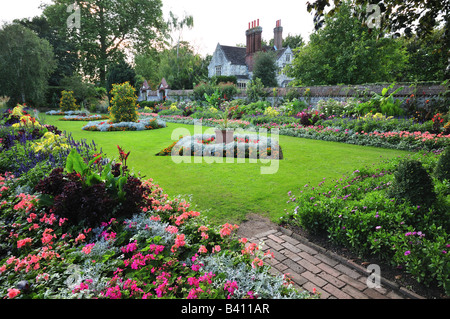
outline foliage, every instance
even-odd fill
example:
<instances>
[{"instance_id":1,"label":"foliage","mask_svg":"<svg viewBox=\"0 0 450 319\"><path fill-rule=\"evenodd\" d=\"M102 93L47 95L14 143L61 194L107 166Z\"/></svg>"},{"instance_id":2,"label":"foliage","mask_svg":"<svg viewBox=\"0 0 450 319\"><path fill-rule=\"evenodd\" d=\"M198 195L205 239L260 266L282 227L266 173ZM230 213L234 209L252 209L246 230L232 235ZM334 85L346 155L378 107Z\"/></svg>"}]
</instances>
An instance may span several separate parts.
<instances>
[{"instance_id":1,"label":"foliage","mask_svg":"<svg viewBox=\"0 0 450 319\"><path fill-rule=\"evenodd\" d=\"M400 2L395 0L387 0L380 3L380 28L389 32L396 32L396 35L400 35L400 32L405 34L406 36L410 36L414 33L423 38L430 34L436 27L443 23L446 30L448 30L449 22L448 17L450 13L450 8L446 2L433 3L433 1L419 0L408 0ZM349 4L353 6L361 6L364 8L373 2L366 0L357 0L347 1L335 0L331 2L324 0L316 0L306 5L309 12L316 10L314 19L316 29L322 27L324 14L326 7L332 5L336 6L326 15L331 16L339 12L342 7ZM373 10L368 10L362 17L361 24L366 24L369 20L369 14L373 14ZM447 31L443 38L442 47L449 47L450 37ZM413 10L419 6L422 10ZM357 11L353 15L358 16Z\"/></svg>"},{"instance_id":2,"label":"foliage","mask_svg":"<svg viewBox=\"0 0 450 319\"><path fill-rule=\"evenodd\" d=\"M122 84L113 84L113 88L111 92L112 99L111 97L109 112L110 112L110 117L113 123L128 122L136 122L138 119L137 107L136 105L137 97L135 94L135 89L127 82L126 82Z\"/></svg>"},{"instance_id":3,"label":"foliage","mask_svg":"<svg viewBox=\"0 0 450 319\"><path fill-rule=\"evenodd\" d=\"M126 162L130 154L118 146L119 161L104 161L101 154L80 154L81 143L73 142L73 148L64 160L63 165L40 177L29 191L24 191L17 178L8 173L0 174L0 195L2 199L0 218L0 294L4 299L83 299L216 298L317 298L306 292L298 292L284 277L271 275L270 268L264 261L273 254L262 250L258 244L248 242L246 238L240 239L234 234L238 226L233 224L211 225L200 213L189 208L190 204L183 199L170 197L157 185L150 180L143 180L131 174ZM1 162L7 154L1 152L0 157Z\"/></svg>"},{"instance_id":4,"label":"foliage","mask_svg":"<svg viewBox=\"0 0 450 319\"><path fill-rule=\"evenodd\" d=\"M0 30L0 68L2 71L0 74L0 96L5 95L10 97L9 106L19 103L32 103L36 105L43 103L48 83L49 78L55 68L54 54L51 46L47 40L41 39L31 30L21 25L14 24L4 25Z\"/></svg>"},{"instance_id":5,"label":"foliage","mask_svg":"<svg viewBox=\"0 0 450 319\"><path fill-rule=\"evenodd\" d=\"M389 37L382 36L379 30L375 29L368 30L357 17L352 17L352 9L359 10L342 3L339 12L332 16L325 18L325 26L311 35L309 43L300 49L294 50L294 59L287 71L288 75L300 81L302 85L318 85L355 84L398 81L401 77L407 60L407 55L401 43Z\"/></svg>"},{"instance_id":6,"label":"foliage","mask_svg":"<svg viewBox=\"0 0 450 319\"><path fill-rule=\"evenodd\" d=\"M237 85L237 77L235 76L220 76L214 75L214 76L210 78L210 82L214 85L217 85L221 83L228 83L230 82L236 85Z\"/></svg>"},{"instance_id":7,"label":"foliage","mask_svg":"<svg viewBox=\"0 0 450 319\"><path fill-rule=\"evenodd\" d=\"M76 45L75 52L79 52L81 64L84 75L100 82L101 86L105 86L106 80L106 67L109 63L119 62L125 55L125 48L135 49L139 53L141 49L147 47L149 43L158 39L167 27L162 18L162 4L160 0L142 1L126 0L122 1L112 0L75 1L69 0L56 0L51 4L46 6L43 13L51 25L61 34L66 34L69 42ZM68 16L76 11L73 6L74 2L79 10L83 33L77 27L67 28ZM68 8L72 8L71 13L67 13Z\"/></svg>"},{"instance_id":8,"label":"foliage","mask_svg":"<svg viewBox=\"0 0 450 319\"><path fill-rule=\"evenodd\" d=\"M264 89L264 85L260 79L256 77L254 77L249 83L247 86L247 91L246 89L247 97L247 101L250 102L256 102L266 97L267 93Z\"/></svg>"},{"instance_id":9,"label":"foliage","mask_svg":"<svg viewBox=\"0 0 450 319\"><path fill-rule=\"evenodd\" d=\"M435 177L441 181L447 180L450 181L450 147L447 147L443 153L440 157L435 169Z\"/></svg>"},{"instance_id":10,"label":"foliage","mask_svg":"<svg viewBox=\"0 0 450 319\"><path fill-rule=\"evenodd\" d=\"M389 90L395 86L395 83L392 83L389 87L383 88L381 94L374 93L372 97L367 102L361 103L357 106L358 112L360 115L364 115L370 112L375 113L380 112L385 115L390 116L399 116L404 114L404 111L401 106L403 101L399 99L395 99L394 95L403 90L403 87L399 87L388 95Z\"/></svg>"},{"instance_id":11,"label":"foliage","mask_svg":"<svg viewBox=\"0 0 450 319\"><path fill-rule=\"evenodd\" d=\"M158 68L158 73L160 78L165 78L172 90L182 90L193 89L196 83L207 79L207 70L208 62L198 54L196 54L188 42L180 42L179 44L163 51L160 53L160 60Z\"/></svg>"},{"instance_id":12,"label":"foliage","mask_svg":"<svg viewBox=\"0 0 450 319\"><path fill-rule=\"evenodd\" d=\"M432 179L425 168L422 165L422 163L416 160L406 160L399 164L394 174L394 178L392 188L390 194L392 197L399 201L407 201L414 205L429 207L434 203L436 196Z\"/></svg>"},{"instance_id":13,"label":"foliage","mask_svg":"<svg viewBox=\"0 0 450 319\"><path fill-rule=\"evenodd\" d=\"M60 86L64 86L62 80L73 76L77 69L77 66L79 62L77 52L75 48L75 44L69 41L65 33L58 33L55 27L50 25L49 21L45 17L41 15L29 19L25 18L20 20L14 20L14 22L34 31L40 38L48 41L53 50L56 66L54 70L51 74L48 80L48 88L46 94L46 103L56 108L56 101L59 101L60 93ZM77 95L76 95L79 101L83 101Z\"/></svg>"},{"instance_id":14,"label":"foliage","mask_svg":"<svg viewBox=\"0 0 450 319\"><path fill-rule=\"evenodd\" d=\"M275 56L273 52L258 52L254 58L253 73L253 78L259 78L261 81L264 87L277 87L278 85L276 78L277 72L277 68L275 60Z\"/></svg>"},{"instance_id":15,"label":"foliage","mask_svg":"<svg viewBox=\"0 0 450 319\"><path fill-rule=\"evenodd\" d=\"M63 112L70 111L75 111L80 109L79 105L76 104L76 100L74 96L73 95L73 91L65 91L65 90L61 92L60 107L60 108Z\"/></svg>"},{"instance_id":16,"label":"foliage","mask_svg":"<svg viewBox=\"0 0 450 319\"><path fill-rule=\"evenodd\" d=\"M121 60L121 61L115 64L110 64L108 67L108 71L106 75L106 91L111 92L114 84L121 84L127 82L133 87L138 90L135 85L136 72L125 60ZM107 96L111 99L110 95Z\"/></svg>"},{"instance_id":17,"label":"foliage","mask_svg":"<svg viewBox=\"0 0 450 319\"><path fill-rule=\"evenodd\" d=\"M150 117L146 118L140 119L135 122L121 122L115 123L111 121L93 121L88 123L82 127L82 130L91 131L111 132L112 131L140 131L157 129L166 127L166 123L159 119Z\"/></svg>"},{"instance_id":18,"label":"foliage","mask_svg":"<svg viewBox=\"0 0 450 319\"><path fill-rule=\"evenodd\" d=\"M448 242L449 216L449 208L448 195L443 184L437 180L434 181L437 200L440 204L431 209L402 201L398 201L387 196L393 185L398 165L404 160L419 161L427 171L431 171L439 156L432 153L421 152L385 161L379 164L362 167L335 180L324 180L317 185L307 185L288 193L290 202L293 206L281 222L302 227L306 231L327 237L334 243L341 245L362 256L376 257L410 273L419 281L425 284L437 283L447 295L450 291ZM426 194L417 193L418 198Z\"/></svg>"},{"instance_id":19,"label":"foliage","mask_svg":"<svg viewBox=\"0 0 450 319\"><path fill-rule=\"evenodd\" d=\"M40 181L36 186L36 191L47 196L40 197L46 202L51 203L49 207L54 213L62 218L67 218L71 224L83 224L87 227L94 227L99 226L100 222L114 217L119 218L131 216L139 210L140 206L144 204L144 195L147 190L137 178L128 172L127 159L130 153L125 154L122 149L118 146L121 162L109 164L102 168L99 164L102 155L97 155L86 164L76 149L72 149L67 158L65 169L59 168L53 170L48 177Z\"/></svg>"},{"instance_id":20,"label":"foliage","mask_svg":"<svg viewBox=\"0 0 450 319\"><path fill-rule=\"evenodd\" d=\"M194 99L197 101L206 101L205 97L205 93L208 96L214 94L216 89L211 83L202 81L194 87L193 92Z\"/></svg>"}]
</instances>

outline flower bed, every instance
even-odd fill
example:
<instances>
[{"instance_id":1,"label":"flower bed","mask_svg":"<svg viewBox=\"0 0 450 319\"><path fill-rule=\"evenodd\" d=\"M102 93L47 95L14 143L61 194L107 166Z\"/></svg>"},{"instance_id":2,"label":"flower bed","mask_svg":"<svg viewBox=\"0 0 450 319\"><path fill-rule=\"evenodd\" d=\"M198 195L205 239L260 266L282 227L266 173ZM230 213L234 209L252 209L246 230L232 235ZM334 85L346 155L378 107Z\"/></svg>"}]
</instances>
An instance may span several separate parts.
<instances>
[{"instance_id":1,"label":"flower bed","mask_svg":"<svg viewBox=\"0 0 450 319\"><path fill-rule=\"evenodd\" d=\"M296 225L309 232L329 239L334 243L347 248L361 256L374 256L390 264L411 274L420 282L427 284L435 283L442 288L445 294L450 295L450 256L449 252L450 246L449 224L450 202L449 181L441 181L433 177L435 168L440 155L432 153L420 152L407 157L396 158L374 166L361 168L338 180L332 181L323 181L317 185L307 185L288 193L289 201L294 207L281 220L284 225ZM431 205L412 203L401 196L394 196L394 185L397 168L404 160L419 160L432 178L434 185L432 192L436 194L436 201ZM413 184L416 193L423 183ZM416 176L403 177L412 183ZM432 197L424 194L423 202ZM420 201L422 193L413 197Z\"/></svg>"},{"instance_id":2,"label":"flower bed","mask_svg":"<svg viewBox=\"0 0 450 319\"><path fill-rule=\"evenodd\" d=\"M110 121L94 121L88 123L81 129L91 131L99 131L103 132L114 131L137 131L150 130L162 128L166 127L166 122L159 119L153 118L144 118L146 119L141 119L136 122L124 122L114 123Z\"/></svg>"},{"instance_id":3,"label":"flower bed","mask_svg":"<svg viewBox=\"0 0 450 319\"><path fill-rule=\"evenodd\" d=\"M428 131L388 131L384 132L375 130L370 132L363 131L356 131L352 129L331 126L313 125L306 126L299 123L278 123L270 122L253 125L250 121L236 120L229 120L230 127L247 129L264 128L268 130L275 129L279 129L279 134L284 135L305 138L338 142L360 145L388 148L411 151L426 150L430 151L442 149L450 145L450 134L438 133L440 134L433 134ZM185 124L212 126L212 127L219 126L223 120L217 119L194 119L190 117L182 116L162 116L166 121Z\"/></svg>"},{"instance_id":4,"label":"flower bed","mask_svg":"<svg viewBox=\"0 0 450 319\"><path fill-rule=\"evenodd\" d=\"M397 149L410 151L425 150L429 151L443 149L450 145L450 135L438 134L432 134L428 132L410 132L406 131L392 132L357 132L347 129L343 130L339 128L319 126L304 126L294 123L281 125L273 123L271 124L257 125L262 128L271 129L275 128L279 129L279 134L298 137L332 141L353 144Z\"/></svg>"},{"instance_id":5,"label":"flower bed","mask_svg":"<svg viewBox=\"0 0 450 319\"><path fill-rule=\"evenodd\" d=\"M190 204L179 197L171 198L151 180L143 180L133 175L127 167L128 154L119 147L119 162L110 161L88 145L63 136L55 129L55 133L18 142L14 141L7 150L0 150L0 162L10 162L10 150L22 155L16 161L28 158L25 149L37 144L39 157L31 170L15 176L0 169L0 299L130 299L169 298L191 299L206 298L270 299L275 298L319 298L309 293L296 291L286 276L273 276L265 259L272 257L270 252L261 250L260 245L236 236L237 224L212 225L198 212L190 209ZM52 147L61 138L64 147ZM48 165L50 157L58 160L56 164Z\"/></svg>"},{"instance_id":6,"label":"flower bed","mask_svg":"<svg viewBox=\"0 0 450 319\"><path fill-rule=\"evenodd\" d=\"M0 296L7 298L63 299L86 298L115 299L183 298L191 299L204 298L242 298L246 299L263 298L311 298L309 293L296 291L283 276L272 276L264 260L270 257L270 252L263 252L257 244L248 242L245 238L239 239L234 233L238 226L226 223L220 226L209 225L200 213L189 209L190 204L179 198L170 199L152 180L141 181L146 190L141 212L126 218L112 218L99 223L96 227L83 227L53 213L52 206L42 201L38 194L14 193L16 180L13 176L6 174L0 177L2 204L0 239Z\"/></svg>"},{"instance_id":7,"label":"flower bed","mask_svg":"<svg viewBox=\"0 0 450 319\"><path fill-rule=\"evenodd\" d=\"M253 134L235 134L233 142L229 143L216 143L216 135L212 134L199 134L183 137L178 141L174 143L157 154L167 156L171 155L180 156L201 156L224 157L264 159L282 159L283 155L278 141L269 137Z\"/></svg>"},{"instance_id":8,"label":"flower bed","mask_svg":"<svg viewBox=\"0 0 450 319\"><path fill-rule=\"evenodd\" d=\"M48 111L44 114L51 115L57 115L62 116L69 115L67 116L76 115L87 115L86 111L77 110L73 111L69 111L55 110L50 110L52 111Z\"/></svg>"},{"instance_id":9,"label":"flower bed","mask_svg":"<svg viewBox=\"0 0 450 319\"><path fill-rule=\"evenodd\" d=\"M80 114L82 115L67 115L60 119L62 121L87 121L100 120L104 120L109 119L109 116L107 115L93 114L95 115Z\"/></svg>"}]
</instances>

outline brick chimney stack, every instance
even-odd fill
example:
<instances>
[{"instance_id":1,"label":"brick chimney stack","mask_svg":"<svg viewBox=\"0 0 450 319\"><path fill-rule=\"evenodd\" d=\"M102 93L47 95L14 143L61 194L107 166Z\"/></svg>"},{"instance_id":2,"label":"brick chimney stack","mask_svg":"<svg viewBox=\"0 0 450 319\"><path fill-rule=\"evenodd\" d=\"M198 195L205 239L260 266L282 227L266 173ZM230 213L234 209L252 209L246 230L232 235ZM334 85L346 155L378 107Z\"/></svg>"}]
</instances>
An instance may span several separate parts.
<instances>
[{"instance_id":1,"label":"brick chimney stack","mask_svg":"<svg viewBox=\"0 0 450 319\"><path fill-rule=\"evenodd\" d=\"M276 26L274 29L274 46L275 46L277 50L280 50L282 48L283 42L282 31L283 33L283 28L281 25L281 20L277 20L276 22Z\"/></svg>"},{"instance_id":2,"label":"brick chimney stack","mask_svg":"<svg viewBox=\"0 0 450 319\"><path fill-rule=\"evenodd\" d=\"M251 72L253 68L253 60L254 54L262 49L262 29L259 25L259 19L249 22L249 28L246 32L246 62L248 67Z\"/></svg>"}]
</instances>

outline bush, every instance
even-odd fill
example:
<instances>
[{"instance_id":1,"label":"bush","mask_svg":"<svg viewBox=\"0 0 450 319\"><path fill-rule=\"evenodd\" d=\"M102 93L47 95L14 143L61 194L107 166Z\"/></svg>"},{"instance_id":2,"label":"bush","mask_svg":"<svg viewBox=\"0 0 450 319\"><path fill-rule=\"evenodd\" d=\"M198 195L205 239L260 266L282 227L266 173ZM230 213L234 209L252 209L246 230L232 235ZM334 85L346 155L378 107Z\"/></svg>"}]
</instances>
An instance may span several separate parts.
<instances>
[{"instance_id":1,"label":"bush","mask_svg":"<svg viewBox=\"0 0 450 319\"><path fill-rule=\"evenodd\" d=\"M447 147L443 154L440 156L439 160L435 169L435 174L436 178L442 181L445 180L449 180L450 182L450 147Z\"/></svg>"},{"instance_id":2,"label":"bush","mask_svg":"<svg viewBox=\"0 0 450 319\"><path fill-rule=\"evenodd\" d=\"M76 100L73 94L73 91L67 91L63 90L61 94L62 94L60 101L60 109L63 111L74 111L80 109L80 107L76 104Z\"/></svg>"},{"instance_id":3,"label":"bush","mask_svg":"<svg viewBox=\"0 0 450 319\"><path fill-rule=\"evenodd\" d=\"M205 93L208 96L212 95L215 91L215 89L210 83L202 82L200 83L194 87L193 92L193 96L196 101L206 101L205 97Z\"/></svg>"},{"instance_id":4,"label":"bush","mask_svg":"<svg viewBox=\"0 0 450 319\"><path fill-rule=\"evenodd\" d=\"M238 90L235 84L231 82L226 82L228 83L219 83L217 87L221 98L226 101L228 101L232 99L238 92Z\"/></svg>"},{"instance_id":5,"label":"bush","mask_svg":"<svg viewBox=\"0 0 450 319\"><path fill-rule=\"evenodd\" d=\"M404 160L399 164L395 173L394 174L394 179L391 192L391 196L402 202L406 200L407 201L414 205L429 207L434 203L436 196L432 179L420 161L414 160Z\"/></svg>"},{"instance_id":6,"label":"bush","mask_svg":"<svg viewBox=\"0 0 450 319\"><path fill-rule=\"evenodd\" d=\"M110 163L102 169L101 174L96 171L99 170L101 157L96 155L87 165L74 148L67 158L66 168L56 168L49 175L38 183L35 188L37 192L45 195L43 199L53 213L62 218L67 218L70 225L77 225L82 224L88 227L98 227L100 223L113 217L118 218L124 218L129 217L138 212L142 205L146 204L144 196L148 189L144 185L138 178L129 174L126 161L130 153L126 153L118 146L121 163Z\"/></svg>"},{"instance_id":7,"label":"bush","mask_svg":"<svg viewBox=\"0 0 450 319\"><path fill-rule=\"evenodd\" d=\"M113 89L111 91L112 96L109 110L111 119L113 123L126 122L136 122L138 119L137 105L136 104L137 98L134 87L131 86L129 82L126 82L122 84L117 84L113 85Z\"/></svg>"}]
</instances>

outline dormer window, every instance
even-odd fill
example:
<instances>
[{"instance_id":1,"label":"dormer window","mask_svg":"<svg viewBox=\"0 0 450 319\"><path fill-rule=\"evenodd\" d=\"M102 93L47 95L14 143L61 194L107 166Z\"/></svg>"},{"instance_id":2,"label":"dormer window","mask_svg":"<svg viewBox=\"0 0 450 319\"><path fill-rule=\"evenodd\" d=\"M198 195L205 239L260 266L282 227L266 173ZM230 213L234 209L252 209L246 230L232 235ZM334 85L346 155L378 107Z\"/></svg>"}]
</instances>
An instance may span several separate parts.
<instances>
[{"instance_id":1,"label":"dormer window","mask_svg":"<svg viewBox=\"0 0 450 319\"><path fill-rule=\"evenodd\" d=\"M291 55L290 54L286 54L286 62L290 62L291 60Z\"/></svg>"}]
</instances>

